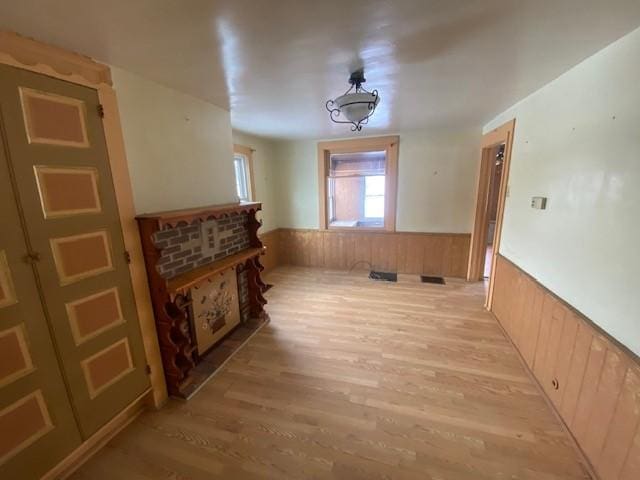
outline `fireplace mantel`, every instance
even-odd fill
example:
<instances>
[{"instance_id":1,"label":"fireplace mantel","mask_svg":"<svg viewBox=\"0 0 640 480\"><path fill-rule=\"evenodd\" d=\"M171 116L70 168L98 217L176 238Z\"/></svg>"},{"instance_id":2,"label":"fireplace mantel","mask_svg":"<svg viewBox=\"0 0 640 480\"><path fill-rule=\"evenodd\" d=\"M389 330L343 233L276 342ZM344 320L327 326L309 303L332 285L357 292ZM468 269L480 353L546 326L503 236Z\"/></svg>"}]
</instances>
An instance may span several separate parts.
<instances>
[{"instance_id":1,"label":"fireplace mantel","mask_svg":"<svg viewBox=\"0 0 640 480\"><path fill-rule=\"evenodd\" d=\"M196 349L197 344L190 298L191 289L232 269L237 277L239 306L242 320L267 318L264 308L266 301L262 295L266 287L259 276L263 269L259 258L266 251L257 234L261 224L256 218L256 213L261 210L261 203L253 202L208 206L146 214L137 216L140 232L168 390L172 395L187 398L193 390L193 379L191 373L201 358Z\"/></svg>"},{"instance_id":2,"label":"fireplace mantel","mask_svg":"<svg viewBox=\"0 0 640 480\"><path fill-rule=\"evenodd\" d=\"M139 215L136 217L139 222L144 221L148 221L157 222L159 228L175 227L181 223L191 223L195 221L205 221L210 219L219 218L232 214L249 213L256 212L262 209L261 202L240 202L226 204L205 206L185 209L172 210Z\"/></svg>"},{"instance_id":3,"label":"fireplace mantel","mask_svg":"<svg viewBox=\"0 0 640 480\"><path fill-rule=\"evenodd\" d=\"M167 286L168 290L171 295L182 294L187 290L202 281L230 268L233 268L240 264L244 264L246 260L262 255L266 251L266 247L250 248L238 253L195 269L175 277L167 281Z\"/></svg>"}]
</instances>

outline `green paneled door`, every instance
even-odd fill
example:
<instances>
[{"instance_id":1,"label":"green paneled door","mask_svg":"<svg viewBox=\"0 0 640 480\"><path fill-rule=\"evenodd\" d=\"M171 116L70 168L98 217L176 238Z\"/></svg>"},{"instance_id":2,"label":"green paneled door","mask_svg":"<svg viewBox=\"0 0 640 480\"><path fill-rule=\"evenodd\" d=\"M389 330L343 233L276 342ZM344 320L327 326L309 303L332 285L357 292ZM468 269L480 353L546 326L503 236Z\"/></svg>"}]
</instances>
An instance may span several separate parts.
<instances>
[{"instance_id":1,"label":"green paneled door","mask_svg":"<svg viewBox=\"0 0 640 480\"><path fill-rule=\"evenodd\" d=\"M13 190L6 149L5 132L6 113L2 109L0 121L0 344L0 479L25 479L38 478L47 470L81 443L81 436L72 409L40 299L37 285Z\"/></svg>"},{"instance_id":2,"label":"green paneled door","mask_svg":"<svg viewBox=\"0 0 640 480\"><path fill-rule=\"evenodd\" d=\"M12 67L0 66L0 104L5 122L6 145L27 240L31 245L33 264L44 308L76 418L83 438L87 438L149 388L145 359L106 148L97 91ZM37 295L29 295L30 302L37 302Z\"/></svg>"}]
</instances>

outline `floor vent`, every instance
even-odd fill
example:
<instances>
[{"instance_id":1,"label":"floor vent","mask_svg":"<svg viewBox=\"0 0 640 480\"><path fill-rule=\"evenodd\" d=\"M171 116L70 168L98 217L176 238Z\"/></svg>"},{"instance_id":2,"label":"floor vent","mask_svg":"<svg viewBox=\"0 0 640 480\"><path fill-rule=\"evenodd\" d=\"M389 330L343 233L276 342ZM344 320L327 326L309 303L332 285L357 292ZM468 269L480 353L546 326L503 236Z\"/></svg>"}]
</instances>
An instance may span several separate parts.
<instances>
[{"instance_id":1,"label":"floor vent","mask_svg":"<svg viewBox=\"0 0 640 480\"><path fill-rule=\"evenodd\" d=\"M381 272L372 270L371 272L370 270L369 278L375 280L380 280L392 282L397 282L397 273Z\"/></svg>"},{"instance_id":2,"label":"floor vent","mask_svg":"<svg viewBox=\"0 0 640 480\"><path fill-rule=\"evenodd\" d=\"M445 281L443 277L431 276L421 275L421 282L426 283L439 284L444 285Z\"/></svg>"}]
</instances>

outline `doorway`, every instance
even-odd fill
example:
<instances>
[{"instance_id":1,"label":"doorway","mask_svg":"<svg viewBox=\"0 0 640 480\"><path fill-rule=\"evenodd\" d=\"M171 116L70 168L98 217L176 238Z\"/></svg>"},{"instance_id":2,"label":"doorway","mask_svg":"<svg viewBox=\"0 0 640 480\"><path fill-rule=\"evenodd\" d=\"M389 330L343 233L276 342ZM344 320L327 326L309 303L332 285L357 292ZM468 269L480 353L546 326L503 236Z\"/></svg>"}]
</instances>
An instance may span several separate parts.
<instances>
[{"instance_id":1,"label":"doorway","mask_svg":"<svg viewBox=\"0 0 640 480\"><path fill-rule=\"evenodd\" d=\"M495 272L492 266L496 264L496 259L499 252L504 205L507 194L507 184L515 120L512 120L484 135L482 141L482 151L477 195L475 219L471 242L467 277L467 281L480 281L488 279L487 297L485 306L490 310L491 305Z\"/></svg>"},{"instance_id":2,"label":"doorway","mask_svg":"<svg viewBox=\"0 0 640 480\"><path fill-rule=\"evenodd\" d=\"M483 278L488 281L493 265L493 250L499 195L501 178L503 170L504 159L505 143L493 148L491 153L490 158L495 158L491 164L491 168L488 199L487 216L486 220L487 224L486 228L487 230L483 271Z\"/></svg>"}]
</instances>

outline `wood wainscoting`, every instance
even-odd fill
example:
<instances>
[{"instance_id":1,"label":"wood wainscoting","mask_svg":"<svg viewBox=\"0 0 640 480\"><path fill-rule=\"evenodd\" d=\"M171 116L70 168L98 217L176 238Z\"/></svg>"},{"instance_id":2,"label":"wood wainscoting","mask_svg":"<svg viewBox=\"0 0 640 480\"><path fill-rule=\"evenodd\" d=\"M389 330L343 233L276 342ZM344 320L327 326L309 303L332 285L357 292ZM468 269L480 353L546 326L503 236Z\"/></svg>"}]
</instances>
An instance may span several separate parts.
<instances>
[{"instance_id":1,"label":"wood wainscoting","mask_svg":"<svg viewBox=\"0 0 640 480\"><path fill-rule=\"evenodd\" d=\"M640 365L635 355L603 332L588 319L552 293L517 266L502 256L497 257L493 312L511 338L528 367L540 384L556 411L601 480L630 480L640 478Z\"/></svg>"},{"instance_id":2,"label":"wood wainscoting","mask_svg":"<svg viewBox=\"0 0 640 480\"><path fill-rule=\"evenodd\" d=\"M266 249L265 254L260 259L261 264L264 266L264 271L266 272L271 270L280 264L280 244L279 240L280 234L280 230L276 229L267 232L259 234L259 237Z\"/></svg>"},{"instance_id":3,"label":"wood wainscoting","mask_svg":"<svg viewBox=\"0 0 640 480\"><path fill-rule=\"evenodd\" d=\"M421 274L451 277L466 278L470 240L470 234L442 233L384 232L356 231L352 232L325 230L295 229L277 229L261 236L261 240L267 247L267 253L261 260L267 271L277 265L289 265L348 270L353 269L367 270L371 269L410 274Z\"/></svg>"}]
</instances>

